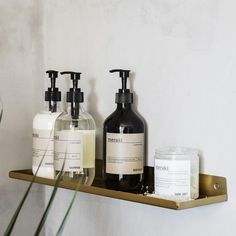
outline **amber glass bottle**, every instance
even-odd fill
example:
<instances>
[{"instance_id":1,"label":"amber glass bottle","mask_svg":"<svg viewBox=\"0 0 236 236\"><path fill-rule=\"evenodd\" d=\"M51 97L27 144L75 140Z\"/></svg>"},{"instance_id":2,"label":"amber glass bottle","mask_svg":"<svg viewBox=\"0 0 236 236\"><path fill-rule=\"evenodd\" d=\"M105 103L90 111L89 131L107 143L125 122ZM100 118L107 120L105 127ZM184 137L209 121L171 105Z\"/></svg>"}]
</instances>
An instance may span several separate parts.
<instances>
[{"instance_id":1,"label":"amber glass bottle","mask_svg":"<svg viewBox=\"0 0 236 236\"><path fill-rule=\"evenodd\" d=\"M110 71L111 73L115 72L119 72L122 82L122 87L116 95L117 108L104 122L103 150L105 177L106 187L110 189L131 192L138 192L141 188L143 179L144 161L144 150L145 144L144 140L145 134L145 126L141 117L132 110L133 95L127 87L127 80L130 71L128 70L115 69Z\"/></svg>"}]
</instances>

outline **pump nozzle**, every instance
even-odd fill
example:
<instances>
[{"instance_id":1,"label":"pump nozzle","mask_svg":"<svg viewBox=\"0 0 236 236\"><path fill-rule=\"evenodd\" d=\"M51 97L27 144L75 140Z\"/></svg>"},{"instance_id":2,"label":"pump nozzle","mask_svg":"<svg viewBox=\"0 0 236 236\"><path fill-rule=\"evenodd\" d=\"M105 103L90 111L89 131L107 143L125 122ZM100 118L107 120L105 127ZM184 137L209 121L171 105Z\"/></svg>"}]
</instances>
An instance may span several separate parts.
<instances>
[{"instance_id":1,"label":"pump nozzle","mask_svg":"<svg viewBox=\"0 0 236 236\"><path fill-rule=\"evenodd\" d=\"M130 70L116 69L111 70L109 71L110 73L119 72L119 75L122 79L122 89L124 92L127 88L127 79L129 76Z\"/></svg>"},{"instance_id":2,"label":"pump nozzle","mask_svg":"<svg viewBox=\"0 0 236 236\"><path fill-rule=\"evenodd\" d=\"M61 75L68 74L71 76L71 80L73 81L73 88L77 88L78 86L78 80L80 80L80 77L81 73L79 72L65 71L60 73Z\"/></svg>"},{"instance_id":3,"label":"pump nozzle","mask_svg":"<svg viewBox=\"0 0 236 236\"><path fill-rule=\"evenodd\" d=\"M116 69L114 69L109 71L110 73L119 72L119 76L121 77L122 81L122 89L119 89L119 93L116 93L116 103L133 103L133 95L127 87L127 79L129 76L130 70Z\"/></svg>"},{"instance_id":4,"label":"pump nozzle","mask_svg":"<svg viewBox=\"0 0 236 236\"><path fill-rule=\"evenodd\" d=\"M56 79L58 76L58 71L52 70L47 70L46 73L47 73L49 78L51 78L51 87L55 88L55 83Z\"/></svg>"},{"instance_id":5,"label":"pump nozzle","mask_svg":"<svg viewBox=\"0 0 236 236\"><path fill-rule=\"evenodd\" d=\"M83 97L83 93L79 87L78 89L78 80L80 80L80 77L81 73L79 72L68 71L64 71L64 72L59 73L63 75L65 74L69 74L71 79L73 83L73 88L70 88L69 92L67 92L67 97L66 101L69 103L71 103L71 115L73 119L77 119L79 116L79 103L83 103L84 99Z\"/></svg>"},{"instance_id":6,"label":"pump nozzle","mask_svg":"<svg viewBox=\"0 0 236 236\"><path fill-rule=\"evenodd\" d=\"M45 93L45 101L48 101L49 103L49 111L54 112L58 111L57 110L57 102L60 101L61 101L61 92L55 87L56 85L56 79L58 76L58 71L52 70L47 70L46 72L51 80L51 86Z\"/></svg>"}]
</instances>

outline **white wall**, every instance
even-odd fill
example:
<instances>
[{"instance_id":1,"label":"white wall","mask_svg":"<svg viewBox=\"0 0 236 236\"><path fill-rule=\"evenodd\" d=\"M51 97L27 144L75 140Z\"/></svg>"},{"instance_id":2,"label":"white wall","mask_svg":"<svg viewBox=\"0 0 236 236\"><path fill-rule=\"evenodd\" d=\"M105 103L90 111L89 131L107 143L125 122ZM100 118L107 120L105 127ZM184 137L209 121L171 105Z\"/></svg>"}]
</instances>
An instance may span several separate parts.
<instances>
[{"instance_id":1,"label":"white wall","mask_svg":"<svg viewBox=\"0 0 236 236\"><path fill-rule=\"evenodd\" d=\"M65 235L101 236L156 235L164 236L171 235L179 236L188 235L231 235L236 218L236 174L235 170L236 98L236 58L235 1L160 0L130 0L126 1L110 0L103 0L81 1L46 1L45 6L45 36L44 41L46 46L45 59L48 68L71 69L83 72L81 84L85 94L86 105L94 116L97 122L100 138L103 120L115 109L114 95L121 83L107 72L110 68L129 68L134 72L133 87L138 97L138 110L146 119L148 126L148 153L147 164L153 165L154 148L170 145L181 145L199 148L203 153L202 172L225 176L228 180L229 202L177 212L170 210L122 201L85 194L80 194L65 229ZM61 219L72 194L70 191L61 190L49 223L47 235L52 235ZM101 158L101 151L99 147L97 157Z\"/></svg>"},{"instance_id":2,"label":"white wall","mask_svg":"<svg viewBox=\"0 0 236 236\"><path fill-rule=\"evenodd\" d=\"M19 3L16 8L21 14L8 13L5 24L7 29L9 22L19 22L27 28L33 13L43 18L43 45L38 41L41 36L37 34L39 27L33 27L34 31L24 38L20 29L13 44L21 42L30 51L31 37L37 36L34 54L25 53L17 49L9 49L4 57L5 62L4 77L11 63L18 65L11 72L12 83L4 79L3 87L21 93L10 100L4 97L10 94L1 90L1 94L7 94L2 98L7 105L5 119L1 125L1 162L4 158L4 163L0 168L1 176L5 187L0 186L0 192L7 196L0 200L0 210L4 209L5 216L0 215L0 222L6 220L9 213L4 206L11 195L10 206L16 205L15 198L19 198L16 194L15 187L19 192L26 186L21 182L11 181L6 178L8 169L29 167L31 162L30 153L30 127L33 114L39 106L39 89L44 69L75 70L83 72L81 84L85 94L85 105L94 116L98 126L98 136L100 140L103 120L115 109L114 95L120 85L119 79L110 76L108 70L116 67L127 68L133 71L133 88L137 94L136 103L138 110L145 118L148 125L148 151L147 164L153 165L154 148L170 145L179 145L195 147L201 149L203 154L202 172L228 177L229 202L180 211L176 211L80 193L66 225L64 235L101 236L159 235L164 236L203 235L232 236L236 217L236 181L234 144L236 131L236 58L235 1L211 0L206 1L192 0L94 0L62 1L51 0L43 2L43 9L28 1ZM46 234L50 236L54 234L73 193L67 190L60 190L49 218ZM36 59L42 52L44 48L44 67ZM62 79L58 82L65 92L69 83ZM30 83L32 91L21 92L26 83ZM98 146L97 157L101 159L101 139ZM28 77L33 78L33 72L37 72L38 78L30 82ZM14 85L18 75L22 79L20 84ZM52 189L48 187L46 193L46 200ZM10 3L0 4L9 9ZM25 9L28 4L35 8ZM21 22L22 15L27 17ZM15 149L8 149L13 144ZM26 109L22 114L22 107ZM36 196L33 201L38 202ZM32 67L34 71L27 70ZM15 35L14 31L9 34ZM18 100L22 97L23 101Z\"/></svg>"},{"instance_id":3,"label":"white wall","mask_svg":"<svg viewBox=\"0 0 236 236\"><path fill-rule=\"evenodd\" d=\"M40 2L27 0L23 1L13 0L8 1L0 0L0 95L4 105L4 112L2 121L0 125L0 225L0 235L2 235L27 187L28 183L20 181L9 179L8 174L9 170L20 169L25 169L31 167L32 127L32 121L33 117L39 108L42 95L43 81L43 70L42 25L42 7ZM44 204L43 191L43 187L35 185L30 194L16 224L13 234L19 236L24 235L32 235L42 213Z\"/></svg>"}]
</instances>

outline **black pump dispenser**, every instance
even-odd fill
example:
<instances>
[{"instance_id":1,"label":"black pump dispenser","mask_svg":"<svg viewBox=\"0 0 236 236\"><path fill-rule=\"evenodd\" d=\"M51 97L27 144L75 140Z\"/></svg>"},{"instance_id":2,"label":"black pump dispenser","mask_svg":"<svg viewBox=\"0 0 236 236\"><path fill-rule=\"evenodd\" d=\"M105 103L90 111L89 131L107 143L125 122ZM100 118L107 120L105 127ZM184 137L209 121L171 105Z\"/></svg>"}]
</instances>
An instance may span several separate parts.
<instances>
[{"instance_id":1,"label":"black pump dispenser","mask_svg":"<svg viewBox=\"0 0 236 236\"><path fill-rule=\"evenodd\" d=\"M61 101L61 93L58 88L54 87L56 86L56 78L58 78L58 71L52 70L47 70L46 72L51 80L51 88L50 86L46 92L45 90L45 101L48 101L49 103L49 111L53 112L57 112L57 102L60 101Z\"/></svg>"},{"instance_id":2,"label":"black pump dispenser","mask_svg":"<svg viewBox=\"0 0 236 236\"><path fill-rule=\"evenodd\" d=\"M67 96L66 101L69 103L71 103L71 113L72 119L78 119L79 117L79 104L84 102L83 91L82 93L80 88L78 88L78 80L80 80L80 77L81 73L79 72L65 71L60 73L63 75L65 74L69 74L73 83L73 88L70 88L69 92L67 92Z\"/></svg>"},{"instance_id":3,"label":"black pump dispenser","mask_svg":"<svg viewBox=\"0 0 236 236\"><path fill-rule=\"evenodd\" d=\"M114 69L109 71L110 73L119 72L119 75L121 79L122 83L122 89L119 89L118 93L116 93L116 97L115 101L118 105L120 103L123 104L132 104L133 102L133 94L132 92L131 94L129 89L127 89L127 79L129 76L130 70L116 69Z\"/></svg>"}]
</instances>

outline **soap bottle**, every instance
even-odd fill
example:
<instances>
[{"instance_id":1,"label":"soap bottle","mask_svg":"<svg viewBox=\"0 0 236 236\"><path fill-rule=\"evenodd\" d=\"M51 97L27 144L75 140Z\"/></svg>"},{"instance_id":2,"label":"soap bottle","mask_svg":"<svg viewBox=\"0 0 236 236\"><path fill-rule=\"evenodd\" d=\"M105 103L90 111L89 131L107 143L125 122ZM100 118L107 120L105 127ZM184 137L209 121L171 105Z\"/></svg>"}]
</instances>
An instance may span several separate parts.
<instances>
[{"instance_id":1,"label":"soap bottle","mask_svg":"<svg viewBox=\"0 0 236 236\"><path fill-rule=\"evenodd\" d=\"M103 147L104 169L106 187L111 189L137 193L141 189L143 180L144 162L145 134L145 126L142 118L132 110L133 95L127 87L127 79L129 76L130 70L115 69L110 71L111 73L118 72L122 82L122 87L116 94L116 99L115 99L117 106L116 110L104 121Z\"/></svg>"},{"instance_id":2,"label":"soap bottle","mask_svg":"<svg viewBox=\"0 0 236 236\"><path fill-rule=\"evenodd\" d=\"M32 167L32 171L34 175L38 169L37 176L48 178L54 178L54 167L53 163L54 159L53 157L54 149L53 135L54 129L54 124L58 116L62 114L58 102L62 101L61 100L61 93L57 87L56 89L56 80L58 76L58 71L52 70L46 71L51 81L51 85L45 93L45 106L44 110L40 112L34 117L33 122L33 148ZM41 163L39 170L38 168Z\"/></svg>"},{"instance_id":3,"label":"soap bottle","mask_svg":"<svg viewBox=\"0 0 236 236\"><path fill-rule=\"evenodd\" d=\"M54 143L55 147L54 160L54 166L57 175L60 171L64 162L64 172L63 179L65 180L80 181L84 184L91 185L94 179L95 175L95 139L96 127L95 122L91 115L84 110L81 104L84 100L84 95L80 88L78 88L78 80L80 80L80 75L81 73L69 71L61 72L62 75L69 74L73 84L73 88L70 88L69 92L67 92L67 99L66 99L69 104L67 114L63 114L56 119L55 126Z\"/></svg>"}]
</instances>

